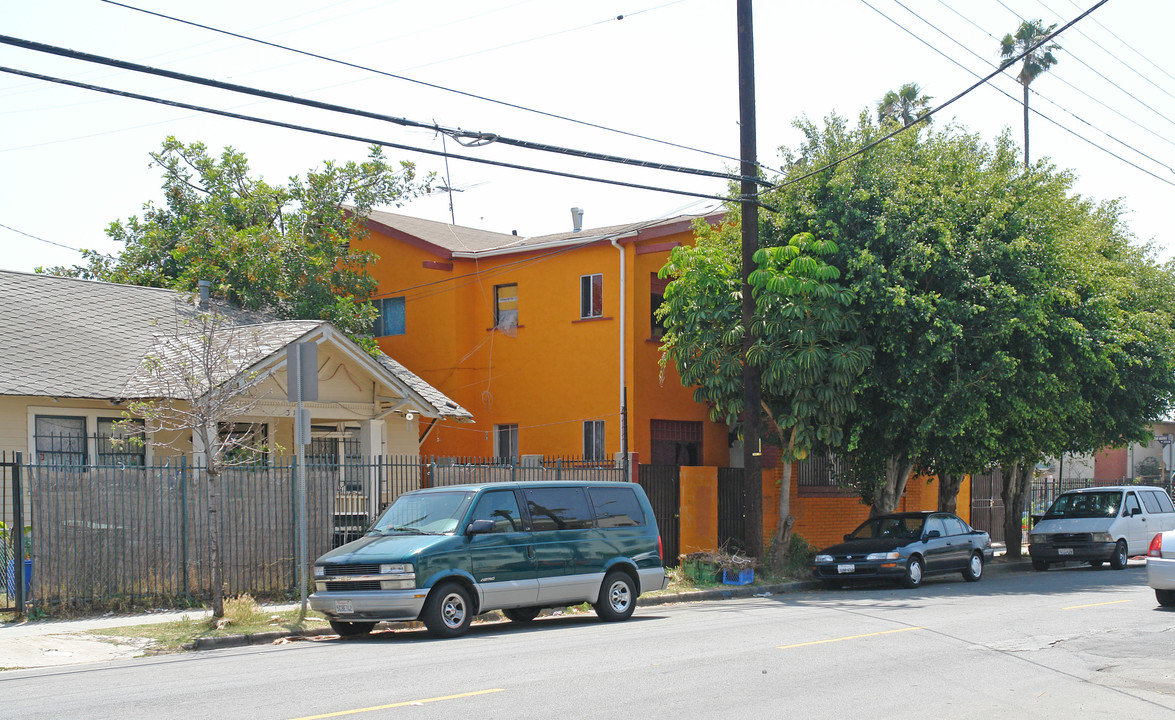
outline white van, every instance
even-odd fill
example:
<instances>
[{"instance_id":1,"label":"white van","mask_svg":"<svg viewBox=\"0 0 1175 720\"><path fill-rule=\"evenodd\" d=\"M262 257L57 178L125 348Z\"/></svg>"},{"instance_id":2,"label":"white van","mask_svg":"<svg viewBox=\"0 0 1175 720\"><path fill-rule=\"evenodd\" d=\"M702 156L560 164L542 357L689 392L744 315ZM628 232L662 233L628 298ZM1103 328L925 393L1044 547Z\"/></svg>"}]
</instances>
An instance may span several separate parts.
<instances>
[{"instance_id":1,"label":"white van","mask_svg":"<svg viewBox=\"0 0 1175 720\"><path fill-rule=\"evenodd\" d=\"M1175 529L1175 507L1166 492L1160 488L1141 486L1095 487L1070 491L1060 494L1030 532L1029 550L1034 570L1047 570L1051 564L1069 561L1082 561L1096 567L1108 561L1115 570L1125 568L1128 557L1145 555L1151 540L1157 533Z\"/></svg>"}]
</instances>

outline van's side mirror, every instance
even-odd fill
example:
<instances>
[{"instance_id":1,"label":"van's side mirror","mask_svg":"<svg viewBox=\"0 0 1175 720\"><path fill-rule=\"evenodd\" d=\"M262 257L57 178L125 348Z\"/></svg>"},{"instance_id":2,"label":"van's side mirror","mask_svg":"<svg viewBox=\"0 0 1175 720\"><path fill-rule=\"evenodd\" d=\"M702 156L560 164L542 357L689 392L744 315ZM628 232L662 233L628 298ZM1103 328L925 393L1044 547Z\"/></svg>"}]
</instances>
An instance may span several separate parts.
<instances>
[{"instance_id":1,"label":"van's side mirror","mask_svg":"<svg viewBox=\"0 0 1175 720\"><path fill-rule=\"evenodd\" d=\"M1130 514L1131 517L1141 514L1142 514L1142 512L1141 508L1136 507L1131 509Z\"/></svg>"},{"instance_id":2,"label":"van's side mirror","mask_svg":"<svg viewBox=\"0 0 1175 720\"><path fill-rule=\"evenodd\" d=\"M466 527L466 535L472 535L489 533L493 532L495 528L495 524L492 520L484 519L479 519L472 522Z\"/></svg>"}]
</instances>

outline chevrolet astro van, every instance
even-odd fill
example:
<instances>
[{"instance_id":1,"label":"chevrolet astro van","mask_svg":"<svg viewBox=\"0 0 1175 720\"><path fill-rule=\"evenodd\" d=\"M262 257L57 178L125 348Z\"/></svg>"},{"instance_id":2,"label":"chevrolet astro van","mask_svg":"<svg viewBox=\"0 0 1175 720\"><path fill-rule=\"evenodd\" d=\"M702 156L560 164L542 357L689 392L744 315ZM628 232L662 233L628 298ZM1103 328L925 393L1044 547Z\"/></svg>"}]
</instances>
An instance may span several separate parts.
<instances>
[{"instance_id":1,"label":"chevrolet astro van","mask_svg":"<svg viewBox=\"0 0 1175 720\"><path fill-rule=\"evenodd\" d=\"M660 537L650 504L640 485L620 482L563 482L493 483L432 488L401 494L361 538L318 557L313 568L315 591L308 600L313 609L324 614L340 637L367 634L380 621L422 621L434 637L453 637L465 633L475 615L499 609L513 622L530 622L543 609L591 602L601 620L616 621L630 618L640 593L666 587Z\"/></svg>"},{"instance_id":2,"label":"chevrolet astro van","mask_svg":"<svg viewBox=\"0 0 1175 720\"><path fill-rule=\"evenodd\" d=\"M1029 550L1034 570L1045 571L1050 565L1070 561L1086 562L1095 568L1108 561L1113 569L1125 568L1129 557L1146 554L1151 540L1157 533L1175 529L1175 506L1162 488L1143 486L1110 486L1067 491L1057 497L1029 534Z\"/></svg>"}]
</instances>

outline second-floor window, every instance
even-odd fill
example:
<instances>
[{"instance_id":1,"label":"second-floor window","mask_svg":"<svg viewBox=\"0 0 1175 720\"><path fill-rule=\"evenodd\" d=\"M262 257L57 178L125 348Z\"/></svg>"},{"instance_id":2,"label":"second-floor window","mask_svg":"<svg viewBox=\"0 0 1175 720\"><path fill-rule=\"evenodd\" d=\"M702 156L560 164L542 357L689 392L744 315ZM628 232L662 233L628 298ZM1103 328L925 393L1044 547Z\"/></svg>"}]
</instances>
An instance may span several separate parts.
<instances>
[{"instance_id":1,"label":"second-floor window","mask_svg":"<svg viewBox=\"0 0 1175 720\"><path fill-rule=\"evenodd\" d=\"M497 460L509 461L518 457L518 424L499 424L494 426L494 455Z\"/></svg>"},{"instance_id":2,"label":"second-floor window","mask_svg":"<svg viewBox=\"0 0 1175 720\"><path fill-rule=\"evenodd\" d=\"M580 281L580 292L581 318L593 318L602 317L603 300L602 295L602 274L582 275Z\"/></svg>"},{"instance_id":3,"label":"second-floor window","mask_svg":"<svg viewBox=\"0 0 1175 720\"><path fill-rule=\"evenodd\" d=\"M405 310L405 297L392 297L390 298L382 298L374 300L378 313L373 330L374 337L402 335L406 333Z\"/></svg>"},{"instance_id":4,"label":"second-floor window","mask_svg":"<svg viewBox=\"0 0 1175 720\"><path fill-rule=\"evenodd\" d=\"M496 285L494 289L495 303L494 328L511 334L518 326L518 299L517 284L507 284L505 285Z\"/></svg>"},{"instance_id":5,"label":"second-floor window","mask_svg":"<svg viewBox=\"0 0 1175 720\"><path fill-rule=\"evenodd\" d=\"M664 300L664 294L669 281L668 279L662 279L658 278L656 273L651 273L650 288L651 325L650 338L654 340L659 340L664 336L665 330L664 324L657 316L657 312Z\"/></svg>"}]
</instances>

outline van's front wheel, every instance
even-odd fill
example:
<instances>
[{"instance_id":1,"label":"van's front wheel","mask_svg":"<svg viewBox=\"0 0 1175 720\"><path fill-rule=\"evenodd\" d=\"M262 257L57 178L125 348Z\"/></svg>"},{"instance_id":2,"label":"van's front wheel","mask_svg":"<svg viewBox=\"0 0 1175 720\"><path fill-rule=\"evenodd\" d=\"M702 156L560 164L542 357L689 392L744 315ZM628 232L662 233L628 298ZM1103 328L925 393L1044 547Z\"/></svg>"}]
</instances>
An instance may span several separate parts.
<instances>
[{"instance_id":1,"label":"van's front wheel","mask_svg":"<svg viewBox=\"0 0 1175 720\"><path fill-rule=\"evenodd\" d=\"M1119 540L1116 545L1113 554L1110 559L1110 565L1112 569L1117 570L1123 569L1127 566L1128 556L1127 544L1125 540Z\"/></svg>"},{"instance_id":2,"label":"van's front wheel","mask_svg":"<svg viewBox=\"0 0 1175 720\"><path fill-rule=\"evenodd\" d=\"M636 594L632 579L627 573L619 570L614 570L605 576L595 608L598 617L606 621L619 621L627 619L633 614L635 607Z\"/></svg>"},{"instance_id":3,"label":"van's front wheel","mask_svg":"<svg viewBox=\"0 0 1175 720\"><path fill-rule=\"evenodd\" d=\"M473 614L472 605L469 594L460 584L453 582L445 582L435 587L425 603L421 617L431 635L442 638L456 637L466 632L471 622Z\"/></svg>"}]
</instances>

